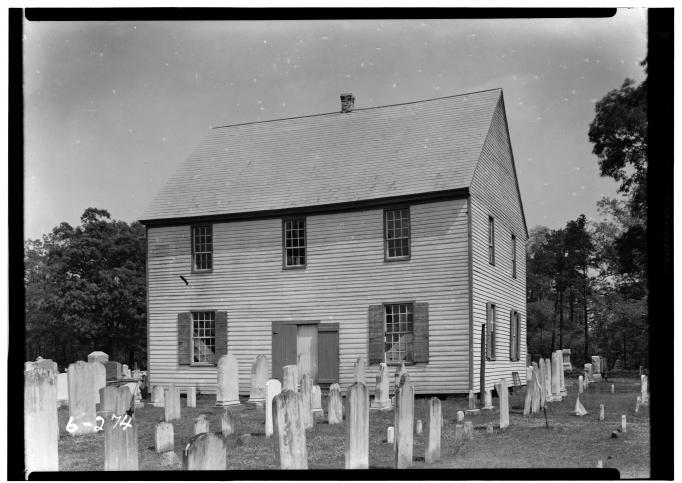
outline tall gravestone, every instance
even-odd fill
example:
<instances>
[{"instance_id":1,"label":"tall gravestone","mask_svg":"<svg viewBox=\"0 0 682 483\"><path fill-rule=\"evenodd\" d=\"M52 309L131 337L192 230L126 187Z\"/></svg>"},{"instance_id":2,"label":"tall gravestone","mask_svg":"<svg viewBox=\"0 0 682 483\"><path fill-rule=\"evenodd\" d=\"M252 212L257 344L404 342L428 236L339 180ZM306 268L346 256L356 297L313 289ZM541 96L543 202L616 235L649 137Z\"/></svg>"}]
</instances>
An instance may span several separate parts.
<instances>
[{"instance_id":1,"label":"tall gravestone","mask_svg":"<svg viewBox=\"0 0 682 483\"><path fill-rule=\"evenodd\" d=\"M551 380L552 388L552 395L554 399L560 398L560 364L557 358L557 352L555 351L552 355L551 367L552 371L552 382Z\"/></svg>"},{"instance_id":2,"label":"tall gravestone","mask_svg":"<svg viewBox=\"0 0 682 483\"><path fill-rule=\"evenodd\" d=\"M368 469L369 465L369 397L367 388L363 382L356 382L348 388L346 400L347 405L345 459L345 469Z\"/></svg>"},{"instance_id":3,"label":"tall gravestone","mask_svg":"<svg viewBox=\"0 0 682 483\"><path fill-rule=\"evenodd\" d=\"M100 390L100 395L102 402L102 415L104 419L104 471L138 471L139 467L138 456L138 448L137 421L134 413L130 415L126 413L130 406L130 391L125 387L118 387L108 386Z\"/></svg>"},{"instance_id":4,"label":"tall gravestone","mask_svg":"<svg viewBox=\"0 0 682 483\"><path fill-rule=\"evenodd\" d=\"M360 382L366 385L366 362L364 357L358 357L354 363L354 382Z\"/></svg>"},{"instance_id":5,"label":"tall gravestone","mask_svg":"<svg viewBox=\"0 0 682 483\"><path fill-rule=\"evenodd\" d=\"M276 464L281 469L308 469L306 438L305 430L300 413L302 394L290 390L284 390L273 398L273 423Z\"/></svg>"},{"instance_id":6,"label":"tall gravestone","mask_svg":"<svg viewBox=\"0 0 682 483\"><path fill-rule=\"evenodd\" d=\"M649 401L648 380L648 376L643 374L641 377L641 396L642 404L644 405L648 405Z\"/></svg>"},{"instance_id":7,"label":"tall gravestone","mask_svg":"<svg viewBox=\"0 0 682 483\"><path fill-rule=\"evenodd\" d=\"M492 390L488 389L484 391L484 405L483 410L493 410L494 408L492 401Z\"/></svg>"},{"instance_id":8,"label":"tall gravestone","mask_svg":"<svg viewBox=\"0 0 682 483\"><path fill-rule=\"evenodd\" d=\"M159 422L155 428L155 451L158 453L162 453L168 451L173 451L174 447L174 428L172 423L168 422Z\"/></svg>"},{"instance_id":9,"label":"tall gravestone","mask_svg":"<svg viewBox=\"0 0 682 483\"><path fill-rule=\"evenodd\" d=\"M533 386L531 396L531 411L533 414L538 412L542 405L541 400L541 391L539 369L536 363L533 363Z\"/></svg>"},{"instance_id":10,"label":"tall gravestone","mask_svg":"<svg viewBox=\"0 0 682 483\"><path fill-rule=\"evenodd\" d=\"M206 432L194 436L190 439L183 452L183 465L185 470L193 471L202 470L227 470L227 444L225 439L218 434Z\"/></svg>"},{"instance_id":11,"label":"tall gravestone","mask_svg":"<svg viewBox=\"0 0 682 483\"><path fill-rule=\"evenodd\" d=\"M531 405L532 393L534 389L534 381L532 377L532 372L530 377L527 381L525 398L524 403L523 416L529 416L531 409Z\"/></svg>"},{"instance_id":12,"label":"tall gravestone","mask_svg":"<svg viewBox=\"0 0 682 483\"><path fill-rule=\"evenodd\" d=\"M323 413L321 398L321 389L319 385L313 385L311 391L311 409L314 417L322 417Z\"/></svg>"},{"instance_id":13,"label":"tall gravestone","mask_svg":"<svg viewBox=\"0 0 682 483\"><path fill-rule=\"evenodd\" d=\"M68 375L65 371L65 373L59 373L57 376L57 382L56 386L57 394L57 399L58 405L68 404Z\"/></svg>"},{"instance_id":14,"label":"tall gravestone","mask_svg":"<svg viewBox=\"0 0 682 483\"><path fill-rule=\"evenodd\" d=\"M409 468L412 464L413 447L414 403L414 388L407 373L401 377L396 393L395 416L394 424L395 430L395 456L394 463L396 468Z\"/></svg>"},{"instance_id":15,"label":"tall gravestone","mask_svg":"<svg viewBox=\"0 0 682 483\"><path fill-rule=\"evenodd\" d=\"M376 382L374 392L374 397L371 403L370 409L388 410L392 409L390 395L388 367L386 363L380 363L376 378Z\"/></svg>"},{"instance_id":16,"label":"tall gravestone","mask_svg":"<svg viewBox=\"0 0 682 483\"><path fill-rule=\"evenodd\" d=\"M250 395L247 402L263 408L265 400L265 385L268 379L268 360L266 356L261 354L257 356L252 364L251 371L251 378Z\"/></svg>"},{"instance_id":17,"label":"tall gravestone","mask_svg":"<svg viewBox=\"0 0 682 483\"><path fill-rule=\"evenodd\" d=\"M340 387L338 383L333 383L330 387L328 395L328 424L341 424L343 421L343 405Z\"/></svg>"},{"instance_id":18,"label":"tall gravestone","mask_svg":"<svg viewBox=\"0 0 682 483\"><path fill-rule=\"evenodd\" d=\"M216 406L222 407L225 406L235 406L240 404L239 399L239 383L238 360L233 354L229 354L220 356L217 367L217 387Z\"/></svg>"},{"instance_id":19,"label":"tall gravestone","mask_svg":"<svg viewBox=\"0 0 682 483\"><path fill-rule=\"evenodd\" d=\"M552 392L551 386L552 374L551 360L548 358L544 358L545 365L545 385L544 383L546 397L546 401L551 400Z\"/></svg>"},{"instance_id":20,"label":"tall gravestone","mask_svg":"<svg viewBox=\"0 0 682 483\"><path fill-rule=\"evenodd\" d=\"M305 430L314 427L314 422L312 410L312 391L313 381L309 374L305 373L302 376L300 380L300 392L302 396L301 403L301 417Z\"/></svg>"},{"instance_id":21,"label":"tall gravestone","mask_svg":"<svg viewBox=\"0 0 682 483\"><path fill-rule=\"evenodd\" d=\"M441 403L439 399L433 396L429 401L427 407L427 431L426 438L425 461L428 464L434 463L440 459L441 453L441 430L442 420Z\"/></svg>"},{"instance_id":22,"label":"tall gravestone","mask_svg":"<svg viewBox=\"0 0 682 483\"><path fill-rule=\"evenodd\" d=\"M288 390L297 391L298 387L298 365L289 365L283 366L283 372L282 391Z\"/></svg>"},{"instance_id":23,"label":"tall gravestone","mask_svg":"<svg viewBox=\"0 0 682 483\"><path fill-rule=\"evenodd\" d=\"M165 413L165 421L168 422L179 419L181 419L181 411L180 394L178 388L174 384L170 384L164 394L165 405L164 403Z\"/></svg>"},{"instance_id":24,"label":"tall gravestone","mask_svg":"<svg viewBox=\"0 0 682 483\"><path fill-rule=\"evenodd\" d=\"M582 394L584 391L584 379L582 375L581 374L578 378L578 394Z\"/></svg>"},{"instance_id":25,"label":"tall gravestone","mask_svg":"<svg viewBox=\"0 0 682 483\"><path fill-rule=\"evenodd\" d=\"M559 372L560 380L559 378L560 390L560 395L563 397L567 396L567 393L565 385L565 370L564 368L562 354L559 349L557 352L557 358L559 365Z\"/></svg>"},{"instance_id":26,"label":"tall gravestone","mask_svg":"<svg viewBox=\"0 0 682 483\"><path fill-rule=\"evenodd\" d=\"M498 394L500 411L500 429L504 429L509 426L509 405L507 383L505 379L502 379L500 383L496 384L496 390Z\"/></svg>"},{"instance_id":27,"label":"tall gravestone","mask_svg":"<svg viewBox=\"0 0 682 483\"><path fill-rule=\"evenodd\" d=\"M265 433L266 437L271 437L273 433L272 406L273 398L282 391L282 386L280 381L276 379L269 379L265 385Z\"/></svg>"},{"instance_id":28,"label":"tall gravestone","mask_svg":"<svg viewBox=\"0 0 682 483\"><path fill-rule=\"evenodd\" d=\"M547 395L545 386L546 382L545 369L545 362L543 358L539 358L538 364L539 372L539 378L541 397L541 403L542 407L544 407L546 396Z\"/></svg>"},{"instance_id":29,"label":"tall gravestone","mask_svg":"<svg viewBox=\"0 0 682 483\"><path fill-rule=\"evenodd\" d=\"M94 366L83 361L79 361L69 365L68 370L69 402L69 410L70 422L77 428L70 433L73 435L96 433L96 404L94 388L95 387Z\"/></svg>"},{"instance_id":30,"label":"tall gravestone","mask_svg":"<svg viewBox=\"0 0 682 483\"><path fill-rule=\"evenodd\" d=\"M164 389L162 385L156 385L152 387L151 397L150 400L151 404L155 407L165 407L165 398Z\"/></svg>"},{"instance_id":31,"label":"tall gravestone","mask_svg":"<svg viewBox=\"0 0 682 483\"><path fill-rule=\"evenodd\" d=\"M58 471L58 449L59 431L57 413L57 390L52 370L38 367L24 371L24 431L25 453L25 466L27 474L33 471Z\"/></svg>"}]
</instances>

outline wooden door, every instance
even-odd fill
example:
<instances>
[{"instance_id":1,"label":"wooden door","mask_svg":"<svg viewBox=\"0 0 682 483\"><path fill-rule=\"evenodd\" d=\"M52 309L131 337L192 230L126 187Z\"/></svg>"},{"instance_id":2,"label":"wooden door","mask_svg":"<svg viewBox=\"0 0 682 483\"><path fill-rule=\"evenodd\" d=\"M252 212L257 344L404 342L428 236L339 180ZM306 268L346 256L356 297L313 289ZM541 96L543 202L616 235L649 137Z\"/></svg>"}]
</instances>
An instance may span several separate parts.
<instances>
[{"instance_id":1,"label":"wooden door","mask_svg":"<svg viewBox=\"0 0 682 483\"><path fill-rule=\"evenodd\" d=\"M480 388L479 397L483 397L485 389L485 383L486 361L486 324L482 324L481 329L480 357Z\"/></svg>"},{"instance_id":2,"label":"wooden door","mask_svg":"<svg viewBox=\"0 0 682 483\"><path fill-rule=\"evenodd\" d=\"M326 389L333 383L339 382L339 356L338 323L332 323L328 324L320 324L318 332L318 384L322 387Z\"/></svg>"},{"instance_id":3,"label":"wooden door","mask_svg":"<svg viewBox=\"0 0 682 483\"><path fill-rule=\"evenodd\" d=\"M272 323L272 377L283 382L283 366L297 363L297 328L296 324L278 324Z\"/></svg>"},{"instance_id":4,"label":"wooden door","mask_svg":"<svg viewBox=\"0 0 682 483\"><path fill-rule=\"evenodd\" d=\"M317 324L299 324L297 330L297 360L299 377L306 373L310 375L315 385L318 379L318 333Z\"/></svg>"}]
</instances>

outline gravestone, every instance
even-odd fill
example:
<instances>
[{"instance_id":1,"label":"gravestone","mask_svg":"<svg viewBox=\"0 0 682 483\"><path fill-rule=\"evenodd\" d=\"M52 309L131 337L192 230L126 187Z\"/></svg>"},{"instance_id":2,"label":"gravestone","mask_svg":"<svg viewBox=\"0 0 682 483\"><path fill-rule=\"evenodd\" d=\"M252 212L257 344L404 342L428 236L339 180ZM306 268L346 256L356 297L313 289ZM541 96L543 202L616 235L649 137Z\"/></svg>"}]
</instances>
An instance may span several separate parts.
<instances>
[{"instance_id":1,"label":"gravestone","mask_svg":"<svg viewBox=\"0 0 682 483\"><path fill-rule=\"evenodd\" d=\"M256 357L251 367L251 382L249 398L247 402L255 405L263 408L265 400L265 385L268 379L268 360L266 356L261 354Z\"/></svg>"},{"instance_id":2,"label":"gravestone","mask_svg":"<svg viewBox=\"0 0 682 483\"><path fill-rule=\"evenodd\" d=\"M413 445L414 404L414 388L407 373L402 375L396 391L396 405L394 418L395 436L395 458L394 462L396 468L407 468L412 465Z\"/></svg>"},{"instance_id":3,"label":"gravestone","mask_svg":"<svg viewBox=\"0 0 682 483\"><path fill-rule=\"evenodd\" d=\"M544 358L540 358L538 364L539 374L539 386L541 398L541 407L545 406L547 391L545 387L546 381L546 370Z\"/></svg>"},{"instance_id":4,"label":"gravestone","mask_svg":"<svg viewBox=\"0 0 682 483\"><path fill-rule=\"evenodd\" d=\"M536 363L533 363L533 385L531 395L531 413L535 414L539 411L542 405L541 390L539 369Z\"/></svg>"},{"instance_id":5,"label":"gravestone","mask_svg":"<svg viewBox=\"0 0 682 483\"><path fill-rule=\"evenodd\" d=\"M560 364L557 358L556 350L552 355L551 366L552 373L551 382L551 391L553 396L552 400L560 400Z\"/></svg>"},{"instance_id":6,"label":"gravestone","mask_svg":"<svg viewBox=\"0 0 682 483\"><path fill-rule=\"evenodd\" d=\"M328 397L328 424L341 424L343 421L343 406L340 387L338 383L335 383L330 386Z\"/></svg>"},{"instance_id":7,"label":"gravestone","mask_svg":"<svg viewBox=\"0 0 682 483\"><path fill-rule=\"evenodd\" d=\"M396 366L396 370L394 376L394 393L396 392L401 380L402 376L407 373L407 372L404 361L398 366Z\"/></svg>"},{"instance_id":8,"label":"gravestone","mask_svg":"<svg viewBox=\"0 0 682 483\"><path fill-rule=\"evenodd\" d=\"M605 416L604 411L604 404L600 404L599 409L599 419L600 421L604 421Z\"/></svg>"},{"instance_id":9,"label":"gravestone","mask_svg":"<svg viewBox=\"0 0 682 483\"><path fill-rule=\"evenodd\" d=\"M471 421L466 421L463 423L464 431L464 436L466 440L469 440L473 439L474 435L473 428L473 422Z\"/></svg>"},{"instance_id":10,"label":"gravestone","mask_svg":"<svg viewBox=\"0 0 682 483\"><path fill-rule=\"evenodd\" d=\"M544 359L545 371L544 387L545 389L546 401L549 401L552 395L551 385L552 375L551 361L548 357Z\"/></svg>"},{"instance_id":11,"label":"gravestone","mask_svg":"<svg viewBox=\"0 0 682 483\"><path fill-rule=\"evenodd\" d=\"M302 394L290 390L284 390L273 398L273 422L276 465L281 469L308 469L306 438L305 430L300 413Z\"/></svg>"},{"instance_id":12,"label":"gravestone","mask_svg":"<svg viewBox=\"0 0 682 483\"><path fill-rule=\"evenodd\" d=\"M265 433L266 437L271 437L273 433L272 406L272 401L275 396L281 392L282 388L281 382L276 379L269 379L265 385Z\"/></svg>"},{"instance_id":13,"label":"gravestone","mask_svg":"<svg viewBox=\"0 0 682 483\"><path fill-rule=\"evenodd\" d=\"M102 401L102 409L101 413L104 420L104 471L138 471L139 467L138 456L138 441L137 428L138 422L134 413L128 416L127 412L130 406L131 395L128 387L120 387L108 386L100 390L100 397Z\"/></svg>"},{"instance_id":14,"label":"gravestone","mask_svg":"<svg viewBox=\"0 0 682 483\"><path fill-rule=\"evenodd\" d=\"M621 418L621 431L624 433L626 433L627 428L627 424L626 415L622 415Z\"/></svg>"},{"instance_id":15,"label":"gravestone","mask_svg":"<svg viewBox=\"0 0 682 483\"><path fill-rule=\"evenodd\" d=\"M611 394L615 394L615 385L613 384L611 384Z\"/></svg>"},{"instance_id":16,"label":"gravestone","mask_svg":"<svg viewBox=\"0 0 682 483\"><path fill-rule=\"evenodd\" d=\"M353 382L360 382L366 385L366 362L364 357L358 357L354 363L354 377Z\"/></svg>"},{"instance_id":17,"label":"gravestone","mask_svg":"<svg viewBox=\"0 0 682 483\"><path fill-rule=\"evenodd\" d=\"M436 396L429 399L427 406L427 420L426 425L427 429L426 438L425 461L428 465L439 460L441 455L441 431L442 421L441 402Z\"/></svg>"},{"instance_id":18,"label":"gravestone","mask_svg":"<svg viewBox=\"0 0 682 483\"><path fill-rule=\"evenodd\" d=\"M390 397L390 385L389 380L388 367L386 363L380 363L376 378L376 383L374 391L374 397L370 406L371 409L386 410L392 409L392 405Z\"/></svg>"},{"instance_id":19,"label":"gravestone","mask_svg":"<svg viewBox=\"0 0 682 483\"><path fill-rule=\"evenodd\" d=\"M531 401L534 382L532 376L527 382L523 413L524 416L529 416L531 409Z\"/></svg>"},{"instance_id":20,"label":"gravestone","mask_svg":"<svg viewBox=\"0 0 682 483\"><path fill-rule=\"evenodd\" d=\"M173 451L174 447L174 428L172 423L168 422L161 422L156 424L155 443L155 451L158 453L163 453L169 451Z\"/></svg>"},{"instance_id":21,"label":"gravestone","mask_svg":"<svg viewBox=\"0 0 682 483\"><path fill-rule=\"evenodd\" d=\"M464 421L464 417L465 417L464 411L459 410L456 414L457 422L460 423Z\"/></svg>"},{"instance_id":22,"label":"gravestone","mask_svg":"<svg viewBox=\"0 0 682 483\"><path fill-rule=\"evenodd\" d=\"M221 432L224 437L234 434L235 430L235 422L234 417L230 410L226 408L221 416Z\"/></svg>"},{"instance_id":23,"label":"gravestone","mask_svg":"<svg viewBox=\"0 0 682 483\"><path fill-rule=\"evenodd\" d=\"M587 414L587 412L582 404L577 396L574 411L576 416L583 416Z\"/></svg>"},{"instance_id":24,"label":"gravestone","mask_svg":"<svg viewBox=\"0 0 682 483\"><path fill-rule=\"evenodd\" d=\"M578 394L582 394L584 391L584 378L581 374L578 378Z\"/></svg>"},{"instance_id":25,"label":"gravestone","mask_svg":"<svg viewBox=\"0 0 682 483\"><path fill-rule=\"evenodd\" d=\"M194 435L203 433L207 433L210 431L209 426L209 422L207 414L200 414L194 421Z\"/></svg>"},{"instance_id":26,"label":"gravestone","mask_svg":"<svg viewBox=\"0 0 682 483\"><path fill-rule=\"evenodd\" d=\"M188 408L196 408L196 387L192 386L187 389L187 395L186 404Z\"/></svg>"},{"instance_id":27,"label":"gravestone","mask_svg":"<svg viewBox=\"0 0 682 483\"><path fill-rule=\"evenodd\" d=\"M127 378L128 379L132 378L132 375L130 370L127 364L123 364L121 367L121 373L123 378Z\"/></svg>"},{"instance_id":28,"label":"gravestone","mask_svg":"<svg viewBox=\"0 0 682 483\"><path fill-rule=\"evenodd\" d=\"M302 405L300 414L304 428L305 429L313 428L314 423L312 411L312 389L313 381L309 374L306 373L302 375L300 382L300 392L302 396L301 403Z\"/></svg>"},{"instance_id":29,"label":"gravestone","mask_svg":"<svg viewBox=\"0 0 682 483\"><path fill-rule=\"evenodd\" d=\"M635 410L635 414L638 414L639 412L640 407L641 403L641 396L637 396L636 401Z\"/></svg>"},{"instance_id":30,"label":"gravestone","mask_svg":"<svg viewBox=\"0 0 682 483\"><path fill-rule=\"evenodd\" d=\"M24 372L24 426L25 466L27 474L33 471L58 471L58 448L59 432L57 412L57 391L53 369L47 369L38 366Z\"/></svg>"},{"instance_id":31,"label":"gravestone","mask_svg":"<svg viewBox=\"0 0 682 483\"><path fill-rule=\"evenodd\" d=\"M570 358L571 354L571 350L570 348L568 349L562 349L562 357L563 357L562 361L564 370L572 371L573 370Z\"/></svg>"},{"instance_id":32,"label":"gravestone","mask_svg":"<svg viewBox=\"0 0 682 483\"><path fill-rule=\"evenodd\" d=\"M220 356L217 367L217 385L216 406L220 407L229 406L236 406L240 405L239 396L239 383L238 360L233 354L229 354Z\"/></svg>"},{"instance_id":33,"label":"gravestone","mask_svg":"<svg viewBox=\"0 0 682 483\"><path fill-rule=\"evenodd\" d=\"M109 362L109 355L102 351L94 351L88 355L88 362L99 362L104 363Z\"/></svg>"},{"instance_id":34,"label":"gravestone","mask_svg":"<svg viewBox=\"0 0 682 483\"><path fill-rule=\"evenodd\" d=\"M115 381L122 378L121 363L113 361L109 361L104 363L106 371L106 381Z\"/></svg>"},{"instance_id":35,"label":"gravestone","mask_svg":"<svg viewBox=\"0 0 682 483\"><path fill-rule=\"evenodd\" d=\"M165 407L165 398L164 389L162 385L156 385L152 387L151 397L150 400L151 404L155 407Z\"/></svg>"},{"instance_id":36,"label":"gravestone","mask_svg":"<svg viewBox=\"0 0 682 483\"><path fill-rule=\"evenodd\" d=\"M643 374L641 377L641 400L643 405L648 405L649 401L648 382L648 376Z\"/></svg>"},{"instance_id":37,"label":"gravestone","mask_svg":"<svg viewBox=\"0 0 682 483\"><path fill-rule=\"evenodd\" d=\"M496 384L496 390L498 394L499 401L500 415L500 430L504 429L509 426L509 406L507 384L505 379L502 379L501 382Z\"/></svg>"},{"instance_id":38,"label":"gravestone","mask_svg":"<svg viewBox=\"0 0 682 483\"><path fill-rule=\"evenodd\" d=\"M321 400L321 389L319 385L313 385L311 391L311 408L314 418L322 416L323 412Z\"/></svg>"},{"instance_id":39,"label":"gravestone","mask_svg":"<svg viewBox=\"0 0 682 483\"><path fill-rule=\"evenodd\" d=\"M423 431L423 423L421 419L417 419L415 423L415 432L417 435L421 435Z\"/></svg>"},{"instance_id":40,"label":"gravestone","mask_svg":"<svg viewBox=\"0 0 682 483\"><path fill-rule=\"evenodd\" d=\"M81 361L68 365L69 414L71 423L77 428L70 434L75 435L94 433L96 432L96 402L94 389L95 385L94 365Z\"/></svg>"},{"instance_id":41,"label":"gravestone","mask_svg":"<svg viewBox=\"0 0 682 483\"><path fill-rule=\"evenodd\" d=\"M185 470L193 471L200 470L227 470L227 447L226 440L218 434L212 433L202 433L194 436L190 439L183 452L183 465Z\"/></svg>"},{"instance_id":42,"label":"gravestone","mask_svg":"<svg viewBox=\"0 0 682 483\"><path fill-rule=\"evenodd\" d=\"M468 401L468 409L471 410L476 409L477 403L475 394L473 390L469 390Z\"/></svg>"},{"instance_id":43,"label":"gravestone","mask_svg":"<svg viewBox=\"0 0 682 483\"><path fill-rule=\"evenodd\" d=\"M394 444L394 428L393 426L389 426L387 429L387 438L386 442L389 444Z\"/></svg>"},{"instance_id":44,"label":"gravestone","mask_svg":"<svg viewBox=\"0 0 682 483\"><path fill-rule=\"evenodd\" d=\"M283 372L282 391L289 390L293 391L297 391L298 387L298 365L287 365L283 367Z\"/></svg>"},{"instance_id":45,"label":"gravestone","mask_svg":"<svg viewBox=\"0 0 682 483\"><path fill-rule=\"evenodd\" d=\"M363 382L355 382L348 388L346 399L347 407L345 453L345 469L368 469L369 453L369 396L367 388Z\"/></svg>"},{"instance_id":46,"label":"gravestone","mask_svg":"<svg viewBox=\"0 0 682 483\"><path fill-rule=\"evenodd\" d=\"M182 469L182 464L176 453L173 451L167 451L161 454L161 463L162 467L166 468L175 469Z\"/></svg>"},{"instance_id":47,"label":"gravestone","mask_svg":"<svg viewBox=\"0 0 682 483\"><path fill-rule=\"evenodd\" d=\"M594 382L593 375L593 367L591 363L584 364L585 385L586 384L590 384L588 383Z\"/></svg>"},{"instance_id":48,"label":"gravestone","mask_svg":"<svg viewBox=\"0 0 682 483\"><path fill-rule=\"evenodd\" d=\"M484 391L484 405L483 410L494 410L494 407L492 401L492 390L488 389Z\"/></svg>"},{"instance_id":49,"label":"gravestone","mask_svg":"<svg viewBox=\"0 0 682 483\"><path fill-rule=\"evenodd\" d=\"M560 395L563 397L567 396L567 392L565 387L564 370L562 359L561 351L557 351L557 355L556 355L559 367L559 377Z\"/></svg>"},{"instance_id":50,"label":"gravestone","mask_svg":"<svg viewBox=\"0 0 682 483\"><path fill-rule=\"evenodd\" d=\"M181 407L180 394L177 388L174 384L170 384L165 392L164 397L165 405L164 403L165 411L165 421L168 422L179 419L181 419Z\"/></svg>"},{"instance_id":51,"label":"gravestone","mask_svg":"<svg viewBox=\"0 0 682 483\"><path fill-rule=\"evenodd\" d=\"M593 369L593 378L597 381L601 379L601 360L600 356L591 356L591 360Z\"/></svg>"},{"instance_id":52,"label":"gravestone","mask_svg":"<svg viewBox=\"0 0 682 483\"><path fill-rule=\"evenodd\" d=\"M68 375L65 371L65 373L59 373L57 376L57 382L56 386L57 396L57 400L58 406L65 404L68 404Z\"/></svg>"}]
</instances>

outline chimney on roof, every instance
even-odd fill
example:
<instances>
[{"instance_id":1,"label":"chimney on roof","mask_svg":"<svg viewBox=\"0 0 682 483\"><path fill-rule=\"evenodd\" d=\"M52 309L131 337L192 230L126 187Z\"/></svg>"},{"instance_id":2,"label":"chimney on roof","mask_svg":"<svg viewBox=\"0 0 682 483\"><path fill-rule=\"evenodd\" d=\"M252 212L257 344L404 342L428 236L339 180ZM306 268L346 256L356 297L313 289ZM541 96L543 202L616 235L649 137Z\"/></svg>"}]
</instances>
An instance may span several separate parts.
<instances>
[{"instance_id":1,"label":"chimney on roof","mask_svg":"<svg viewBox=\"0 0 682 483\"><path fill-rule=\"evenodd\" d=\"M354 107L354 103L355 99L354 95L352 93L340 94L341 104L341 113L348 113L352 111Z\"/></svg>"}]
</instances>

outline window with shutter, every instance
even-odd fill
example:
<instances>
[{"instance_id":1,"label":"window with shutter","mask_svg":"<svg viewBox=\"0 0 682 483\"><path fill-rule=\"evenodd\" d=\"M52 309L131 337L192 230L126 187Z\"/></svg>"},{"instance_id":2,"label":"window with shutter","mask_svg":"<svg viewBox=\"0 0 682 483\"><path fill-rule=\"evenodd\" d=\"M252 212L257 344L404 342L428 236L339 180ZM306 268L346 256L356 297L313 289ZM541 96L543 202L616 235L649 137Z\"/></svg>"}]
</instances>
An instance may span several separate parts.
<instances>
[{"instance_id":1,"label":"window with shutter","mask_svg":"<svg viewBox=\"0 0 682 483\"><path fill-rule=\"evenodd\" d=\"M516 279L516 272L517 256L516 252L517 250L516 237L513 233L511 236L511 251L512 277Z\"/></svg>"},{"instance_id":2,"label":"window with shutter","mask_svg":"<svg viewBox=\"0 0 682 483\"><path fill-rule=\"evenodd\" d=\"M513 310L510 314L510 361L518 361L520 358L520 332L519 313Z\"/></svg>"},{"instance_id":3,"label":"window with shutter","mask_svg":"<svg viewBox=\"0 0 682 483\"><path fill-rule=\"evenodd\" d=\"M486 320L486 358L489 360L494 360L496 356L496 308L495 304L488 303L486 313L487 313Z\"/></svg>"},{"instance_id":4,"label":"window with shutter","mask_svg":"<svg viewBox=\"0 0 682 483\"><path fill-rule=\"evenodd\" d=\"M369 306L369 331L370 335L369 348L369 364L384 362L390 364L398 364L404 362L428 362L429 355L428 332L428 303L400 302Z\"/></svg>"}]
</instances>

